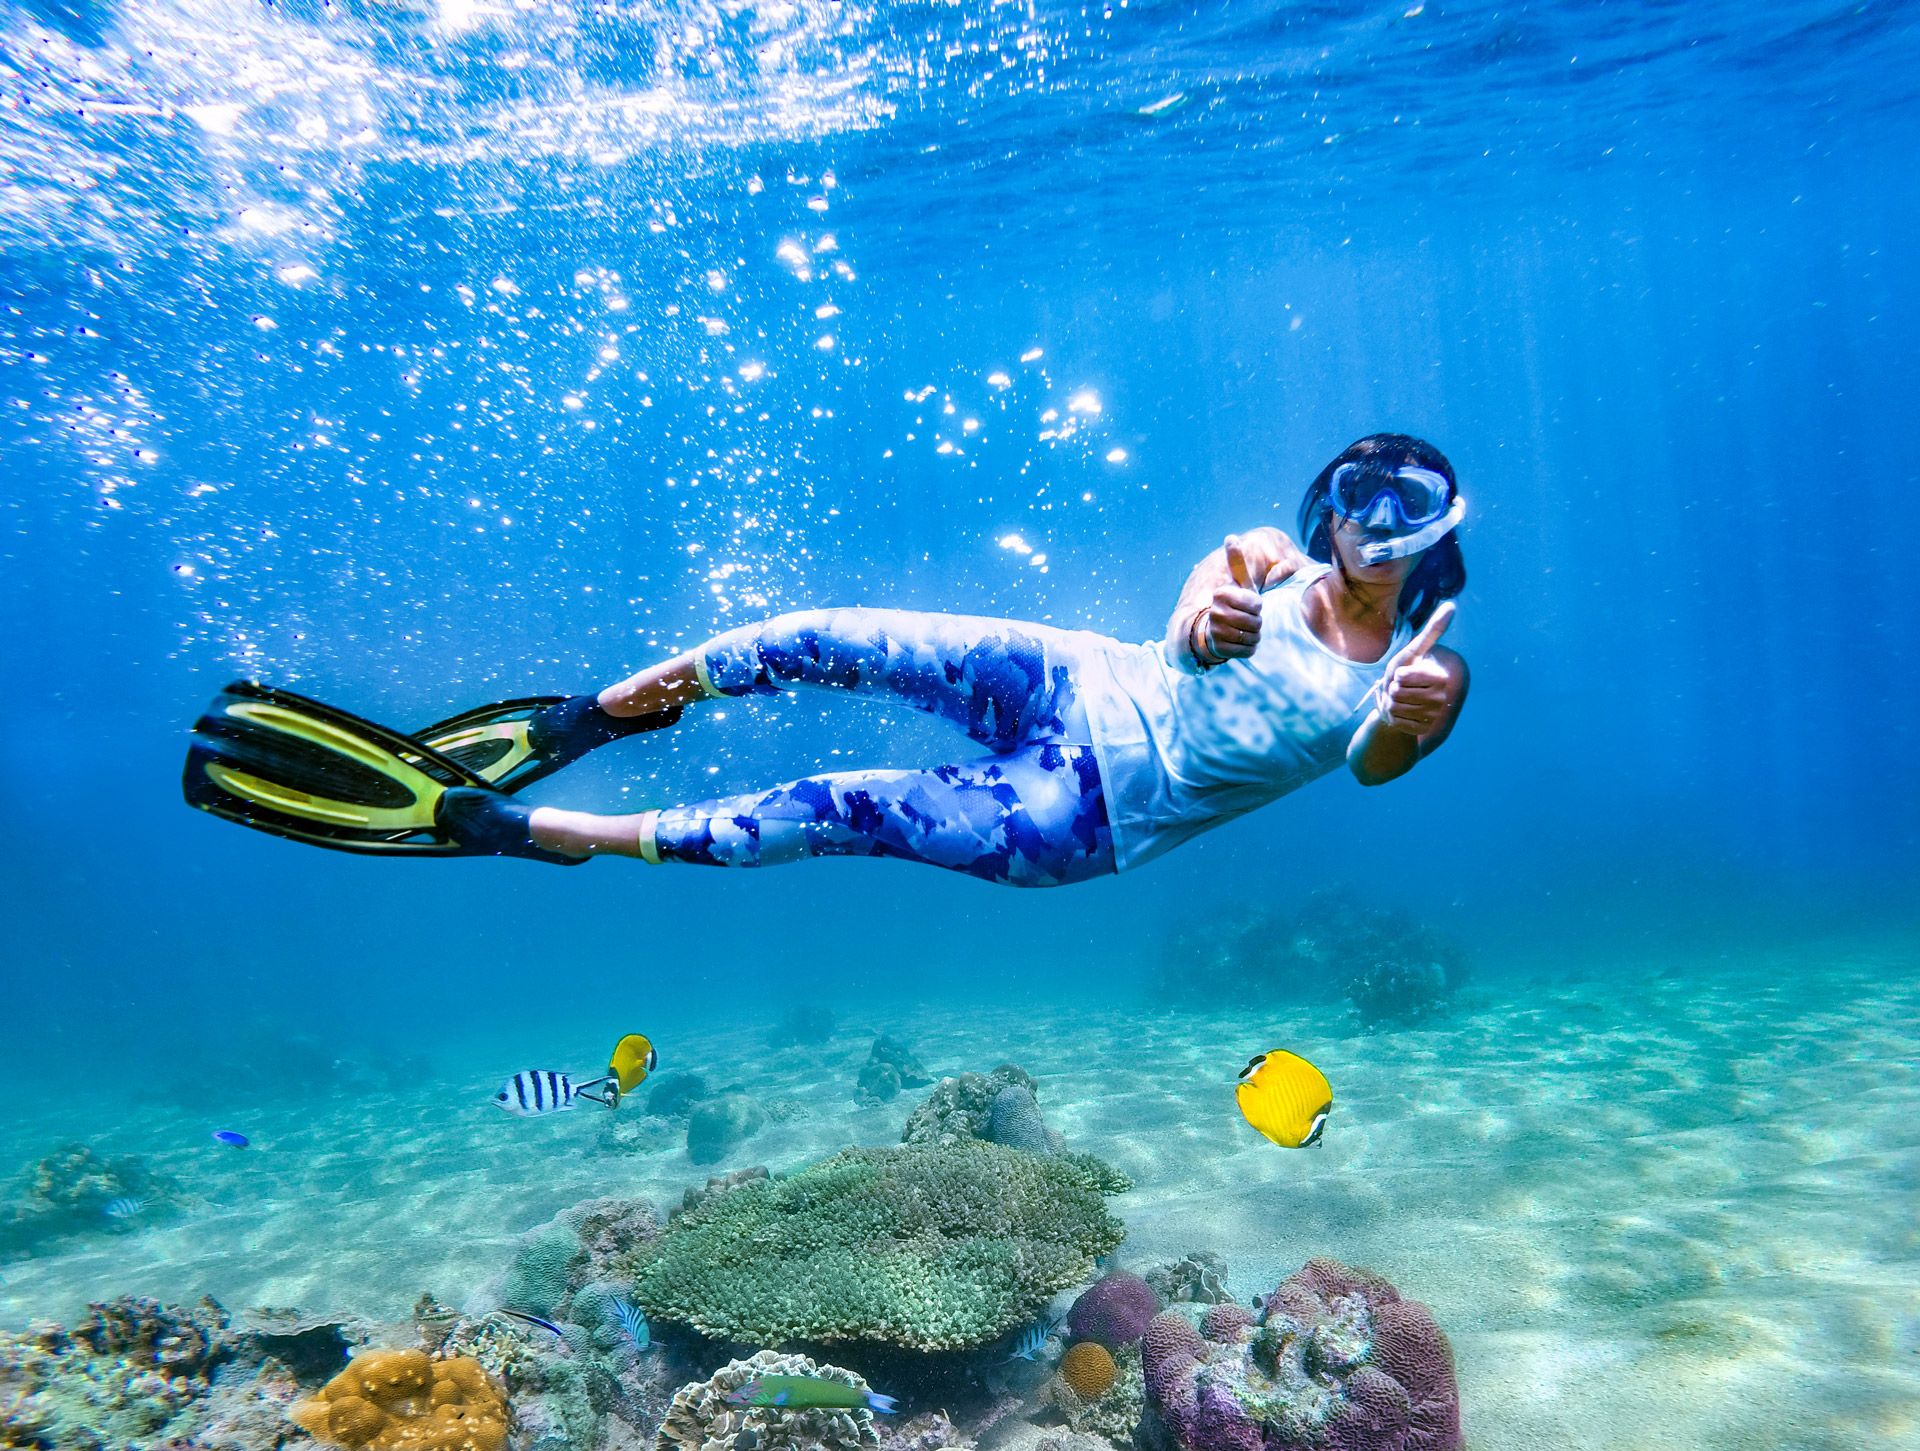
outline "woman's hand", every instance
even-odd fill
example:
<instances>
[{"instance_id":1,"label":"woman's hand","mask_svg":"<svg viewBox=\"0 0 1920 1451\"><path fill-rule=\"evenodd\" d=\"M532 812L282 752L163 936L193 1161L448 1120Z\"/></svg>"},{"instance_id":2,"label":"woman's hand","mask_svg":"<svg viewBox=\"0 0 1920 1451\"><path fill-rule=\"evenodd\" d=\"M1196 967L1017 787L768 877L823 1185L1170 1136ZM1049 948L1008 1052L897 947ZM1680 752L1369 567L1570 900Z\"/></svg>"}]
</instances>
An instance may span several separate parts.
<instances>
[{"instance_id":1,"label":"woman's hand","mask_svg":"<svg viewBox=\"0 0 1920 1451\"><path fill-rule=\"evenodd\" d=\"M1375 706L1385 727L1417 738L1441 724L1454 700L1455 688L1453 673L1431 653L1452 622L1456 606L1449 600L1440 604L1417 636L1408 643L1388 666L1375 686Z\"/></svg>"},{"instance_id":2,"label":"woman's hand","mask_svg":"<svg viewBox=\"0 0 1920 1451\"><path fill-rule=\"evenodd\" d=\"M1296 547L1276 529L1260 529L1244 535L1228 535L1223 546L1229 579L1216 585L1206 611L1195 621L1195 655L1202 663L1217 664L1226 660L1251 657L1257 647L1262 627L1261 590L1290 576L1304 559Z\"/></svg>"}]
</instances>

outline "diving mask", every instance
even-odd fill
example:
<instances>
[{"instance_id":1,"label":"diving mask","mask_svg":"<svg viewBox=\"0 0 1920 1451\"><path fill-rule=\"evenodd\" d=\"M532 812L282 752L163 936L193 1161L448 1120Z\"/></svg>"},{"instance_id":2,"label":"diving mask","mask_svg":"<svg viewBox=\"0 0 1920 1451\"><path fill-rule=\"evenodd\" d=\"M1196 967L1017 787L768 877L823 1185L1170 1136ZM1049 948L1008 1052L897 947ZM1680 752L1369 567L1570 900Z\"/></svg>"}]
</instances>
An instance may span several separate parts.
<instances>
[{"instance_id":1,"label":"diving mask","mask_svg":"<svg viewBox=\"0 0 1920 1451\"><path fill-rule=\"evenodd\" d=\"M1465 510L1464 498L1456 495L1448 502L1452 487L1444 476L1435 471L1411 465L1392 470L1360 462L1348 462L1335 469L1329 480L1329 496L1333 507L1342 517L1358 523L1374 537L1359 544L1358 551L1368 565L1406 556L1430 547L1461 523Z\"/></svg>"}]
</instances>

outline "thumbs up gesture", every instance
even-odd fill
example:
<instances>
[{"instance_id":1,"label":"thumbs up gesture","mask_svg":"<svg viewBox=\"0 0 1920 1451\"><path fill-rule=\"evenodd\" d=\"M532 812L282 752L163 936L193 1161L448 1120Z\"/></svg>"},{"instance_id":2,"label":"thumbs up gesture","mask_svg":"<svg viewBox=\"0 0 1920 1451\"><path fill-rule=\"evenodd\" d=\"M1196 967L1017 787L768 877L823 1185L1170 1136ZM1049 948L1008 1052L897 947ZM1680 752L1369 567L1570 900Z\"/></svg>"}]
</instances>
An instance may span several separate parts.
<instances>
[{"instance_id":1,"label":"thumbs up gesture","mask_svg":"<svg viewBox=\"0 0 1920 1451\"><path fill-rule=\"evenodd\" d=\"M1448 704L1450 678L1447 669L1431 653L1451 624L1457 609L1452 601L1444 601L1435 610L1419 633L1396 653L1374 686L1374 706L1385 727L1418 737L1440 723Z\"/></svg>"},{"instance_id":2,"label":"thumbs up gesture","mask_svg":"<svg viewBox=\"0 0 1920 1451\"><path fill-rule=\"evenodd\" d=\"M1228 578L1215 586L1205 612L1197 623L1197 653L1205 664L1252 656L1257 647L1262 627L1261 589L1295 572L1302 557L1291 542L1274 530L1265 528L1225 538L1224 549Z\"/></svg>"}]
</instances>

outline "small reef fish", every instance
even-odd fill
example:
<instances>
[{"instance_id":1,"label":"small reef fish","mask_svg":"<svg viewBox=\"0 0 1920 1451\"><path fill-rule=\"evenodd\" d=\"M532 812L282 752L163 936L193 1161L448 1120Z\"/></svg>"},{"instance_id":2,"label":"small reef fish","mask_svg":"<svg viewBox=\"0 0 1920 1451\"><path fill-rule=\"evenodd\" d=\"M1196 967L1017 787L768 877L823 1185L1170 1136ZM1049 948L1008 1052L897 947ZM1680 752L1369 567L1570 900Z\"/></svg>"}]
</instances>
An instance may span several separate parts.
<instances>
[{"instance_id":1,"label":"small reef fish","mask_svg":"<svg viewBox=\"0 0 1920 1451\"><path fill-rule=\"evenodd\" d=\"M1286 1050L1276 1050L1254 1057L1240 1073L1234 1093L1241 1113L1254 1128L1271 1141L1286 1148L1307 1147L1320 1142L1333 1101L1331 1086L1322 1072L1310 1062Z\"/></svg>"},{"instance_id":2,"label":"small reef fish","mask_svg":"<svg viewBox=\"0 0 1920 1451\"><path fill-rule=\"evenodd\" d=\"M245 1135L233 1130L222 1129L213 1132L212 1137L217 1143L236 1149L244 1149L250 1147L250 1141Z\"/></svg>"},{"instance_id":3,"label":"small reef fish","mask_svg":"<svg viewBox=\"0 0 1920 1451\"><path fill-rule=\"evenodd\" d=\"M636 1351L644 1351L650 1346L650 1327L644 1313L624 1298L616 1297L611 1302L612 1313L622 1333Z\"/></svg>"},{"instance_id":4,"label":"small reef fish","mask_svg":"<svg viewBox=\"0 0 1920 1451\"><path fill-rule=\"evenodd\" d=\"M1020 1332L1005 1360L1033 1360L1038 1356L1057 1327L1057 1323L1043 1318L1033 1323Z\"/></svg>"},{"instance_id":5,"label":"small reef fish","mask_svg":"<svg viewBox=\"0 0 1920 1451\"><path fill-rule=\"evenodd\" d=\"M114 1198L103 1206L103 1213L108 1217L118 1220L130 1220L140 1215L147 1207L147 1201L141 1197L128 1195Z\"/></svg>"},{"instance_id":6,"label":"small reef fish","mask_svg":"<svg viewBox=\"0 0 1920 1451\"><path fill-rule=\"evenodd\" d=\"M503 1307L496 1313L550 1332L563 1342L567 1341L566 1333L560 1326L549 1320L531 1313Z\"/></svg>"},{"instance_id":7,"label":"small reef fish","mask_svg":"<svg viewBox=\"0 0 1920 1451\"><path fill-rule=\"evenodd\" d=\"M514 1116L532 1117L574 1109L581 1098L612 1107L612 1100L597 1092L611 1081L604 1078L577 1084L569 1075L549 1070L525 1070L510 1077L493 1097L494 1104Z\"/></svg>"},{"instance_id":8,"label":"small reef fish","mask_svg":"<svg viewBox=\"0 0 1920 1451\"><path fill-rule=\"evenodd\" d=\"M626 1034L619 1040L610 1056L607 1078L615 1085L614 1099L617 1105L618 1098L634 1091L657 1067L657 1052L649 1039L643 1034Z\"/></svg>"},{"instance_id":9,"label":"small reef fish","mask_svg":"<svg viewBox=\"0 0 1920 1451\"><path fill-rule=\"evenodd\" d=\"M859 1389L834 1380L811 1376L774 1374L754 1377L726 1394L725 1399L736 1406L800 1409L830 1408L849 1409L864 1407L885 1414L893 1414L897 1408L894 1398Z\"/></svg>"}]
</instances>

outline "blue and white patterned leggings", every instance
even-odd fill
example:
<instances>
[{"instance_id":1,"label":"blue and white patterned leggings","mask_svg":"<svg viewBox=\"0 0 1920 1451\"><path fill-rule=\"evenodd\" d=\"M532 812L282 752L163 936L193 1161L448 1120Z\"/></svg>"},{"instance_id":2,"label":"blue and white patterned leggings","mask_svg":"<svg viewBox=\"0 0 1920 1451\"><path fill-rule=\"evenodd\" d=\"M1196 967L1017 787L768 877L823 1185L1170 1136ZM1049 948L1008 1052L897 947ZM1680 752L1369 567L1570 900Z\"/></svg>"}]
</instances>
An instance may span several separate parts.
<instances>
[{"instance_id":1,"label":"blue and white patterned leggings","mask_svg":"<svg viewBox=\"0 0 1920 1451\"><path fill-rule=\"evenodd\" d=\"M839 609L792 613L715 637L697 655L704 684L716 695L741 696L798 684L886 694L959 726L993 756L929 769L849 771L813 776L764 791L660 810L651 842L657 860L751 867L831 855L892 857L924 862L1011 886L1051 886L1081 881L1115 871L1111 832L1087 719L1074 684L1080 637L1051 627L980 617L874 609Z\"/></svg>"}]
</instances>

